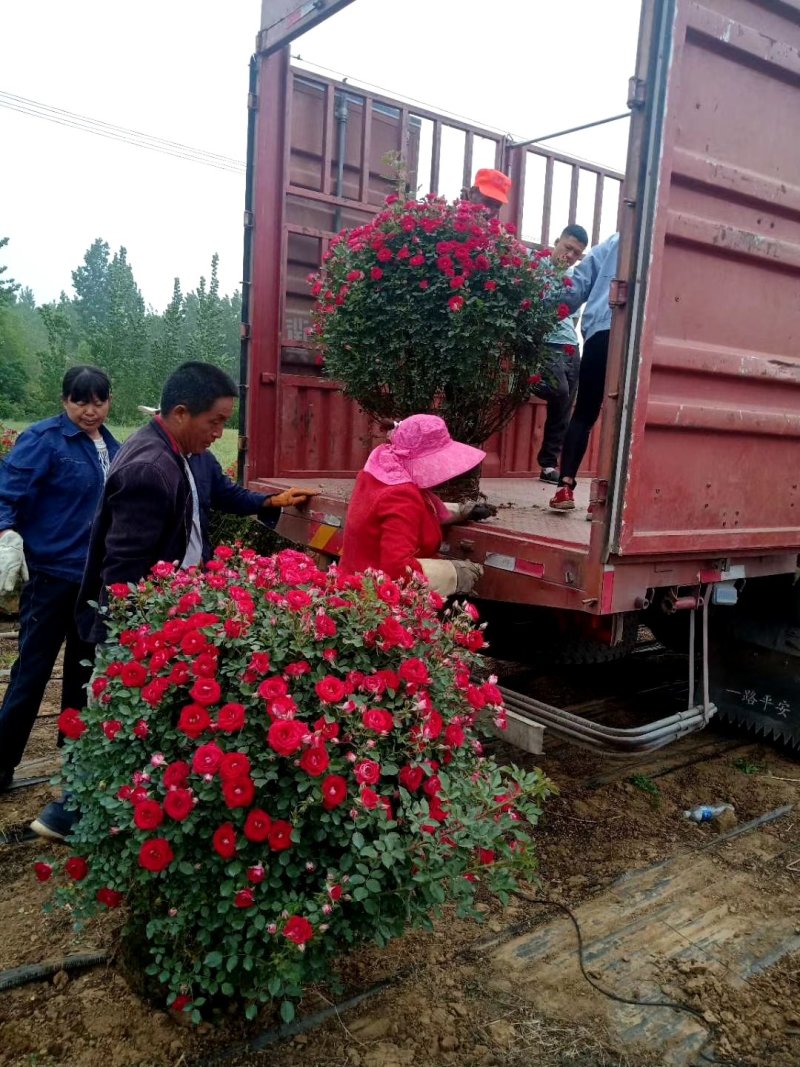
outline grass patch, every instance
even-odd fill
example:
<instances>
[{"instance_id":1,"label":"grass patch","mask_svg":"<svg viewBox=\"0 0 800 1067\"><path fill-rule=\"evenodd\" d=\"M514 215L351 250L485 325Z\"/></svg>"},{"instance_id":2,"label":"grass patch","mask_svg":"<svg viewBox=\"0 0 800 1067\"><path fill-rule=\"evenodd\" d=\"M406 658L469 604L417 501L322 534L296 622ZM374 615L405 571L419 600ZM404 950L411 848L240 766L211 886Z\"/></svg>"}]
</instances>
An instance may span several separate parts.
<instances>
[{"instance_id":1,"label":"grass patch","mask_svg":"<svg viewBox=\"0 0 800 1067\"><path fill-rule=\"evenodd\" d=\"M649 796L654 806L659 806L661 798L660 789L657 783L652 780L648 775L633 775L627 779L635 788L643 792Z\"/></svg>"},{"instance_id":2,"label":"grass patch","mask_svg":"<svg viewBox=\"0 0 800 1067\"><path fill-rule=\"evenodd\" d=\"M733 761L733 765L737 770L746 775L750 775L763 774L767 767L763 764L752 762L746 756L741 756Z\"/></svg>"}]
</instances>

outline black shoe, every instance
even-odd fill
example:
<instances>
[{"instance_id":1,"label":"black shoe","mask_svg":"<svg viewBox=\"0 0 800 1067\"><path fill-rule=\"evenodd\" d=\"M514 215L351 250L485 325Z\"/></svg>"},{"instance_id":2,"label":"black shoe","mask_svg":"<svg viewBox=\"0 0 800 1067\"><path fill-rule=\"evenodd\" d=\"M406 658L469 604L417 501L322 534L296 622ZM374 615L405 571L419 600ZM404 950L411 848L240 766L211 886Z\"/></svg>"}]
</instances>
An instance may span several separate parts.
<instances>
[{"instance_id":1,"label":"black shoe","mask_svg":"<svg viewBox=\"0 0 800 1067\"><path fill-rule=\"evenodd\" d=\"M10 791L12 786L14 775L14 768L0 768L0 794Z\"/></svg>"},{"instance_id":2,"label":"black shoe","mask_svg":"<svg viewBox=\"0 0 800 1067\"><path fill-rule=\"evenodd\" d=\"M74 810L66 810L64 800L49 803L30 825L30 829L39 836L50 840L63 842L69 835L79 819L79 813Z\"/></svg>"},{"instance_id":3,"label":"black shoe","mask_svg":"<svg viewBox=\"0 0 800 1067\"><path fill-rule=\"evenodd\" d=\"M540 481L557 485L559 481L559 472L554 468L545 468L540 471L540 475L539 477Z\"/></svg>"}]
</instances>

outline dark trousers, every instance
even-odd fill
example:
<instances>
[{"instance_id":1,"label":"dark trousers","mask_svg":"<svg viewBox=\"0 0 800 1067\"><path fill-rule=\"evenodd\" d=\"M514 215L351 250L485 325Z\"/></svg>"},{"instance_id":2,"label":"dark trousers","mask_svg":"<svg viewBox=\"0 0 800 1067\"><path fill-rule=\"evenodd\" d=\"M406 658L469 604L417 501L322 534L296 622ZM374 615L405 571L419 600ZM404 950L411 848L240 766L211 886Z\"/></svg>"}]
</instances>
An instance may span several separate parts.
<instances>
[{"instance_id":1,"label":"dark trousers","mask_svg":"<svg viewBox=\"0 0 800 1067\"><path fill-rule=\"evenodd\" d=\"M20 601L19 636L19 655L12 667L9 682L0 712L0 770L14 769L19 764L35 721L61 646L65 642L61 708L74 707L80 709L86 705L85 687L89 680L92 668L80 665L82 660L93 660L94 646L80 641L73 616L80 584L32 570L30 579L23 588Z\"/></svg>"},{"instance_id":2,"label":"dark trousers","mask_svg":"<svg viewBox=\"0 0 800 1067\"><path fill-rule=\"evenodd\" d=\"M580 360L577 349L570 355L565 350L566 346L552 345L553 357L547 371L548 381L544 383L536 390L536 394L547 402L547 411L541 446L536 461L542 469L558 467L562 448L578 386Z\"/></svg>"},{"instance_id":3,"label":"dark trousers","mask_svg":"<svg viewBox=\"0 0 800 1067\"><path fill-rule=\"evenodd\" d=\"M590 434L599 416L604 396L609 337L609 331L599 331L591 336L584 344L580 368L576 404L564 440L560 469L560 483L569 478L573 484L588 447Z\"/></svg>"}]
</instances>

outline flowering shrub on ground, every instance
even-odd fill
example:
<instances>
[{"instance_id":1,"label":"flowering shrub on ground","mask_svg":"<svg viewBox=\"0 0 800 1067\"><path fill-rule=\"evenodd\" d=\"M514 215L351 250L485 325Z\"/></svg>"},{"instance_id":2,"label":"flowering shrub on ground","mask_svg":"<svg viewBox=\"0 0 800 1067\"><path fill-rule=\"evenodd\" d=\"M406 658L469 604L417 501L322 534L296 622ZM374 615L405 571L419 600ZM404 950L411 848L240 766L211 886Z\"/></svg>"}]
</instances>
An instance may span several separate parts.
<instances>
[{"instance_id":1,"label":"flowering shrub on ground","mask_svg":"<svg viewBox=\"0 0 800 1067\"><path fill-rule=\"evenodd\" d=\"M80 916L124 904L142 968L167 991L168 1001L199 1020L202 1008L221 998L237 998L253 1018L259 1004L278 999L286 1021L307 983L330 977L329 958L369 938L383 945L410 925L424 923L448 899L469 915L478 884L503 896L536 866L530 834L551 784L539 773L503 770L481 754L479 715L503 724L505 714L497 685L471 677L483 639L472 609L458 606L440 618L441 598L419 579L402 586L377 573L354 577L319 571L309 556L289 549L269 558L222 546L205 571L179 571L161 562L139 586L111 586L109 642L99 648L90 708L64 711L58 723L69 741L63 781L83 813L61 868L66 881L58 896ZM53 866L40 861L36 877L50 878Z\"/></svg>"},{"instance_id":2,"label":"flowering shrub on ground","mask_svg":"<svg viewBox=\"0 0 800 1067\"><path fill-rule=\"evenodd\" d=\"M5 427L0 422L0 461L8 454L15 443L18 433L12 429Z\"/></svg>"},{"instance_id":3,"label":"flowering shrub on ground","mask_svg":"<svg viewBox=\"0 0 800 1067\"><path fill-rule=\"evenodd\" d=\"M514 235L514 228L493 219L480 207L461 200L452 205L432 195L416 202L389 196L386 207L368 223L333 239L319 274L310 277L312 295L317 299L312 330L328 375L342 381L345 392L376 418L400 418L423 412L441 414L455 439L479 445L505 424L547 374L549 355L543 341L569 310L554 297L564 280L545 249L533 256Z\"/></svg>"}]
</instances>

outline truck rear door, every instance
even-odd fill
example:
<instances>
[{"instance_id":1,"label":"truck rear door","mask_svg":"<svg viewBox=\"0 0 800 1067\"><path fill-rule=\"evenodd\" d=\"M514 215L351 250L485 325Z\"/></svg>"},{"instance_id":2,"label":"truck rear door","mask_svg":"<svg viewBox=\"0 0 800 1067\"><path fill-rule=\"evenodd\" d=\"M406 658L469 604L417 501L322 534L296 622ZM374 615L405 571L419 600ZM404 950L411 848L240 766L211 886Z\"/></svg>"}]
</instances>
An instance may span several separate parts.
<instances>
[{"instance_id":1,"label":"truck rear door","mask_svg":"<svg viewBox=\"0 0 800 1067\"><path fill-rule=\"evenodd\" d=\"M645 0L641 48L632 99L641 105L633 130L623 221L617 300L625 306L612 327L609 373L609 399L603 446L610 474L608 556L726 555L800 546L800 4L793 0Z\"/></svg>"}]
</instances>

